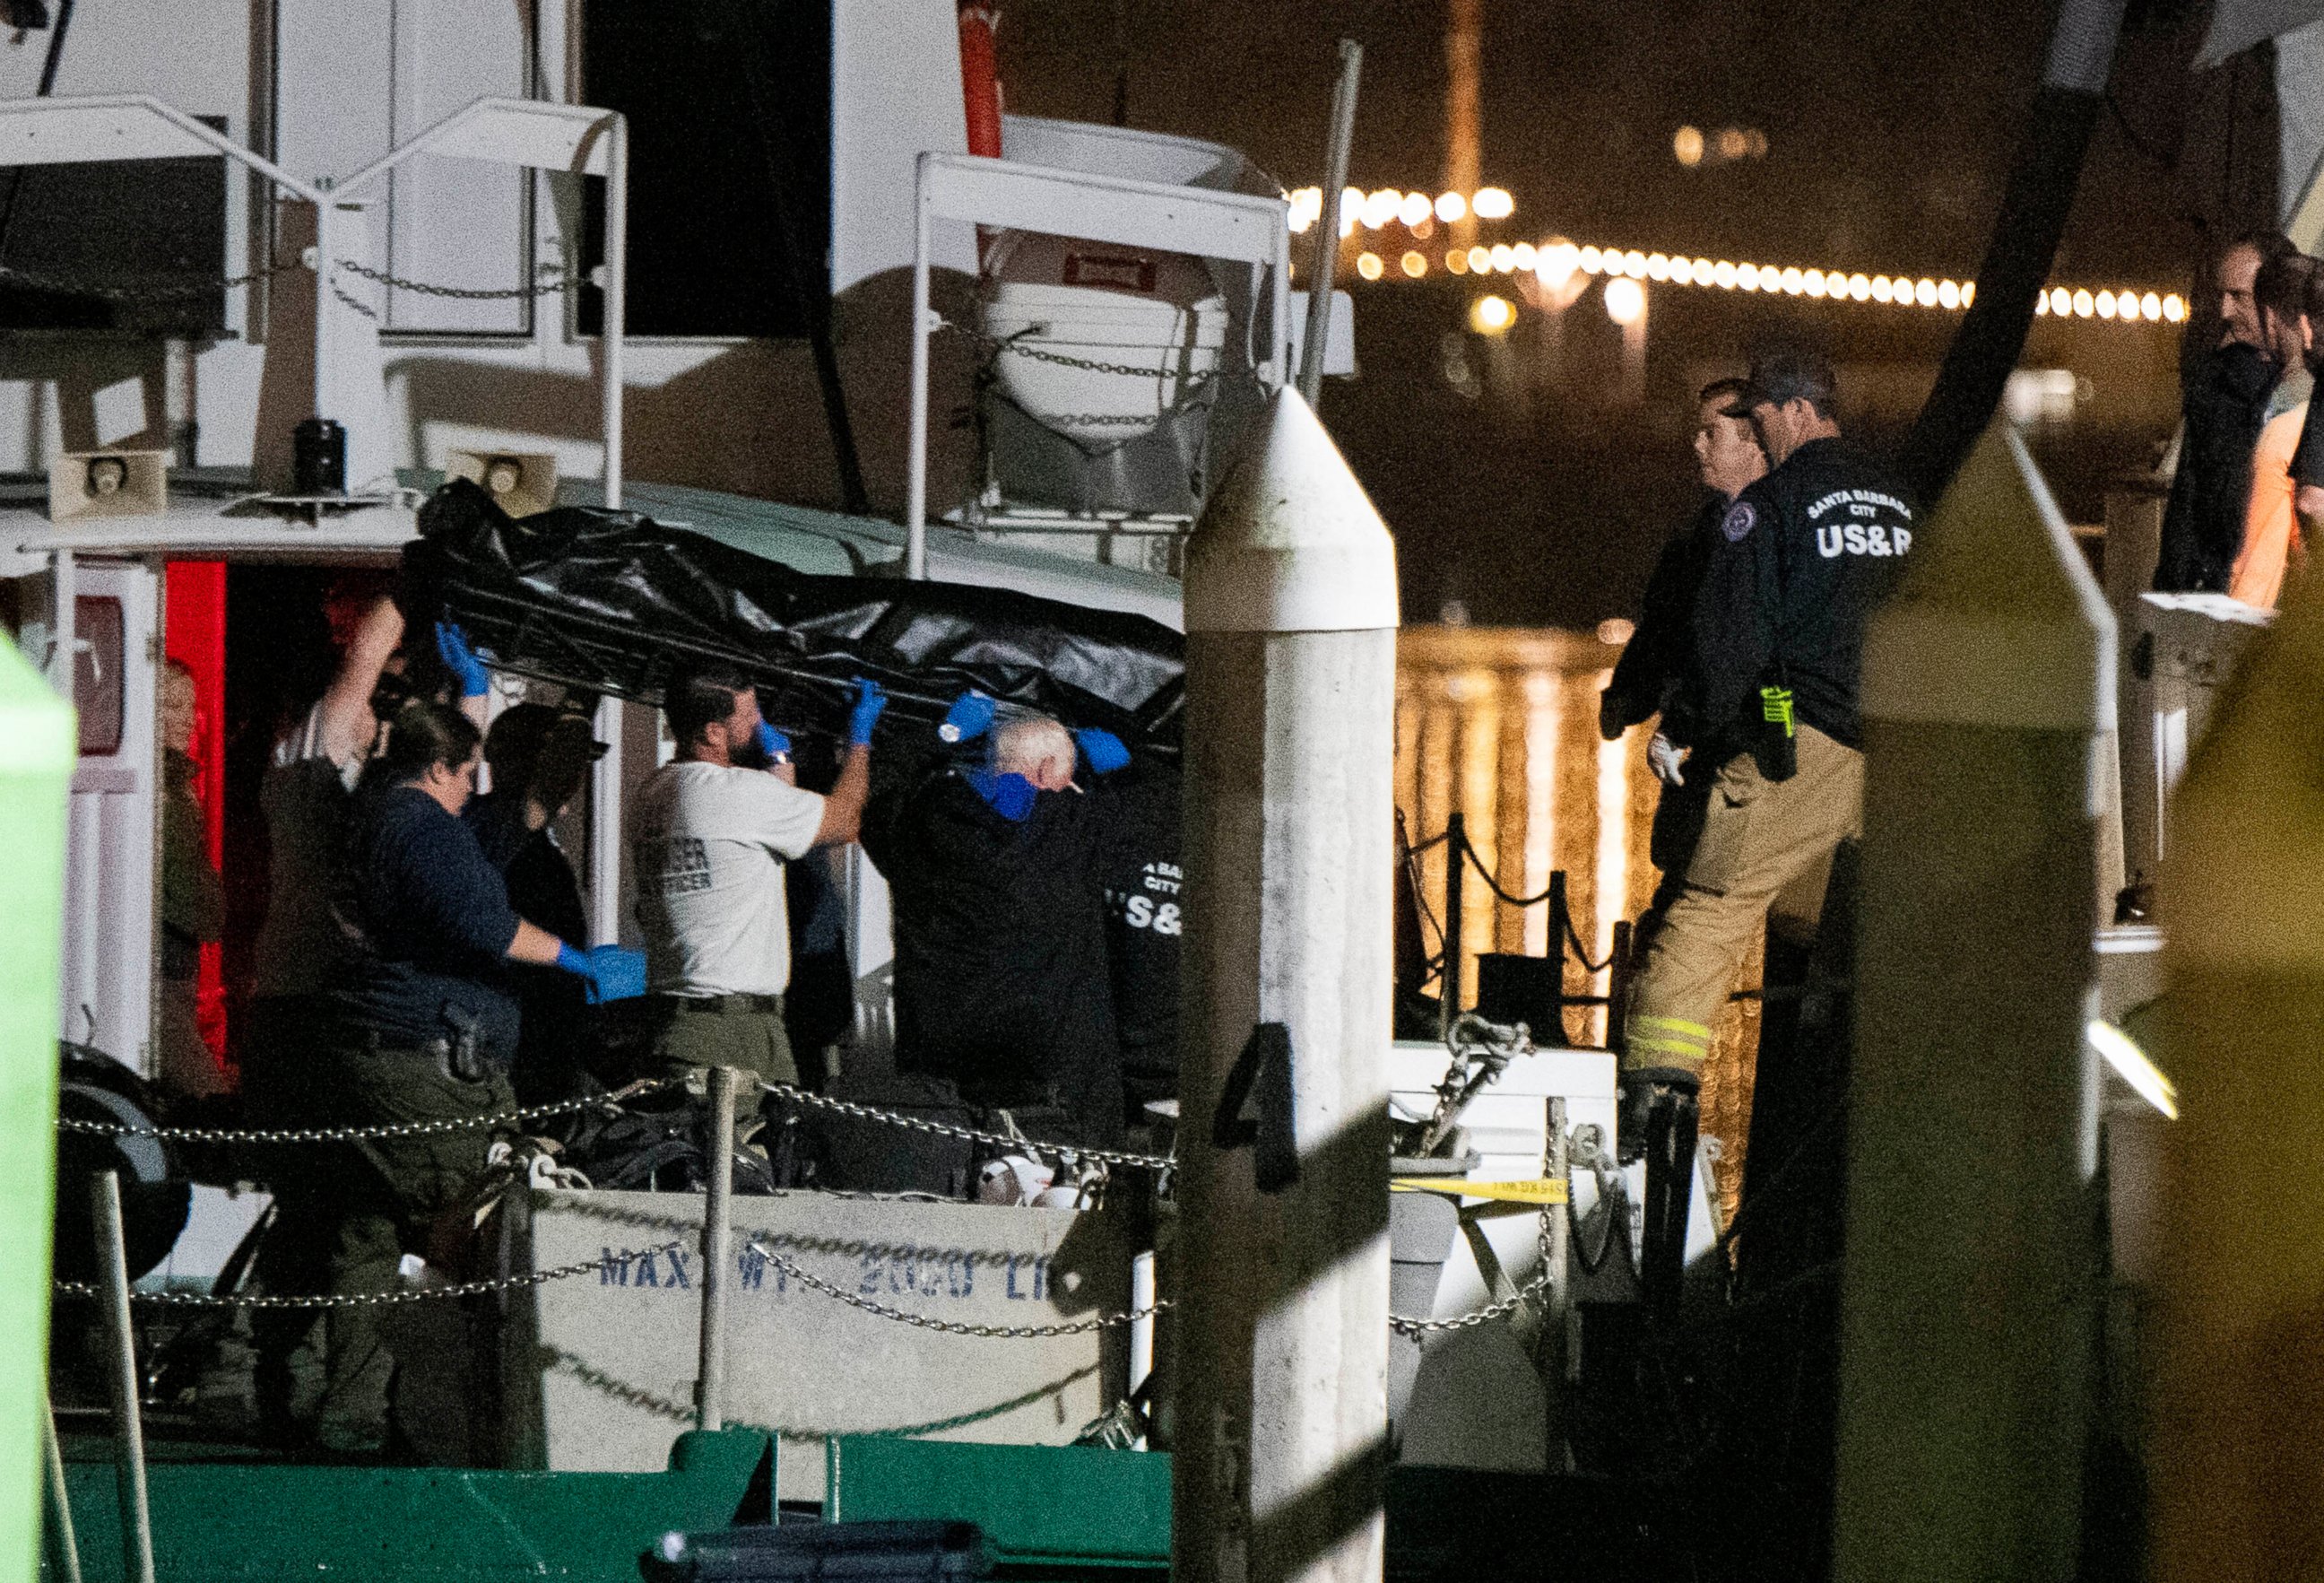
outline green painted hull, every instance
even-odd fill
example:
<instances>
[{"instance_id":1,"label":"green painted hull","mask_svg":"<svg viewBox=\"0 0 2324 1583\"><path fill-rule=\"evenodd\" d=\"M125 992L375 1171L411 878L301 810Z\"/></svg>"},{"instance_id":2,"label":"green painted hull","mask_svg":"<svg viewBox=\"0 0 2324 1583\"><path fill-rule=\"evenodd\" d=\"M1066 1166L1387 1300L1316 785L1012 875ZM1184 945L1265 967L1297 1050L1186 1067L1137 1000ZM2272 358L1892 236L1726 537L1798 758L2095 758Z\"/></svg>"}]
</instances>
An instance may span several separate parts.
<instances>
[{"instance_id":1,"label":"green painted hull","mask_svg":"<svg viewBox=\"0 0 2324 1583\"><path fill-rule=\"evenodd\" d=\"M173 1583L299 1578L490 1580L556 1578L583 1583L636 1583L639 1557L666 1532L723 1528L733 1523L771 1449L764 1434L731 1431L681 1435L664 1474L624 1474L154 1462L149 1471L157 1577ZM120 1583L124 1574L114 1468L109 1460L69 1462L68 1477L86 1583Z\"/></svg>"},{"instance_id":2,"label":"green painted hull","mask_svg":"<svg viewBox=\"0 0 2324 1583\"><path fill-rule=\"evenodd\" d=\"M45 1376L57 1085L58 988L68 791L75 747L73 714L4 636L0 638L0 1249L5 1249L13 1277L0 1290L0 1583L31 1577L39 1546L40 1463L38 1430Z\"/></svg>"}]
</instances>

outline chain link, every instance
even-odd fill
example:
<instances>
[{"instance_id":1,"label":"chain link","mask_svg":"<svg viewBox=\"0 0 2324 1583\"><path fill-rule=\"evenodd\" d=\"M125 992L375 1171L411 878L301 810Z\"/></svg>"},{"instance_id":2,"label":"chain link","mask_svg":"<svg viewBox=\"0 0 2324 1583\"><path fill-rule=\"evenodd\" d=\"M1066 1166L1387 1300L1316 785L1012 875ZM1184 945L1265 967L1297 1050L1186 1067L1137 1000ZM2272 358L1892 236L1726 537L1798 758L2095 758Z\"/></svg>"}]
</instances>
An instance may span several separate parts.
<instances>
[{"instance_id":1,"label":"chain link","mask_svg":"<svg viewBox=\"0 0 2324 1583\"><path fill-rule=\"evenodd\" d=\"M55 1125L60 1131L105 1136L128 1136L207 1143L308 1143L425 1136L514 1124L608 1106L672 1086L680 1079L650 1079L632 1084L613 1094L529 1107L484 1116L340 1128L242 1129L192 1127L143 1127L60 1117Z\"/></svg>"},{"instance_id":2,"label":"chain link","mask_svg":"<svg viewBox=\"0 0 2324 1583\"><path fill-rule=\"evenodd\" d=\"M1045 349L1020 338L1034 333L1030 329L1003 338L945 320L938 320L939 329L966 337L989 356L1005 353L1059 366L1121 376L1181 381L1183 387L1171 411L1184 406L1211 382L1213 375L1179 369L1147 367L1075 356ZM1028 411L1028 415L1043 425L1061 430L1102 428L1151 428L1158 420L1152 415L1111 413L1039 413Z\"/></svg>"},{"instance_id":3,"label":"chain link","mask_svg":"<svg viewBox=\"0 0 2324 1583\"><path fill-rule=\"evenodd\" d=\"M1542 1268L1536 1277L1507 1297L1478 1310L1444 1319L1423 1319L1390 1314L1391 1330L1411 1337L1465 1329L1506 1318L1548 1291L1555 1281L1557 1266L1552 1254L1551 1217L1553 1213L1570 1215L1572 1160L1569 1157L1566 1173L1567 1206L1554 1210L1545 1206L1537 1216L1536 1244ZM1543 1163L1545 1176L1553 1167L1557 1141L1553 1138L1545 1145Z\"/></svg>"},{"instance_id":4,"label":"chain link","mask_svg":"<svg viewBox=\"0 0 2324 1583\"><path fill-rule=\"evenodd\" d=\"M376 324L380 321L381 316L378 310L350 294L334 280L330 287L334 298L345 307Z\"/></svg>"},{"instance_id":5,"label":"chain link","mask_svg":"<svg viewBox=\"0 0 2324 1583\"><path fill-rule=\"evenodd\" d=\"M0 263L0 282L28 289L126 303L184 301L241 289L275 275L308 267L302 257L268 264L249 273L144 285L104 283ZM391 288L426 296L465 301L510 300L553 295L581 283L577 277L563 274L533 284L509 288L465 288L440 285L405 278L347 260L337 260L332 267ZM368 318L377 318L376 311L334 287L342 303Z\"/></svg>"},{"instance_id":6,"label":"chain link","mask_svg":"<svg viewBox=\"0 0 2324 1583\"><path fill-rule=\"evenodd\" d=\"M1060 413L1040 413L1028 412L1028 415L1050 428L1153 427L1158 421L1150 416L1136 414Z\"/></svg>"},{"instance_id":7,"label":"chain link","mask_svg":"<svg viewBox=\"0 0 2324 1583\"><path fill-rule=\"evenodd\" d=\"M1039 1140L949 1124L910 1116L814 1093L791 1084L759 1079L762 1090L819 1109L939 1136L1049 1154L1065 1155L1129 1168L1167 1171L1176 1168L1175 1158Z\"/></svg>"},{"instance_id":8,"label":"chain link","mask_svg":"<svg viewBox=\"0 0 2324 1583\"><path fill-rule=\"evenodd\" d=\"M1388 1321L1393 1330L1414 1338L1428 1333L1462 1330L1505 1318L1545 1291L1553 1282L1553 1273L1546 1264L1541 1273L1509 1296L1468 1313L1443 1319L1419 1319L1391 1314Z\"/></svg>"},{"instance_id":9,"label":"chain link","mask_svg":"<svg viewBox=\"0 0 2324 1583\"><path fill-rule=\"evenodd\" d=\"M555 294L583 282L576 276L562 274L530 285L508 288L466 288L447 286L411 280L347 260L338 260L333 266L379 284L420 295L462 301L485 301L534 298Z\"/></svg>"},{"instance_id":10,"label":"chain link","mask_svg":"<svg viewBox=\"0 0 2324 1583\"><path fill-rule=\"evenodd\" d=\"M207 277L169 284L137 286L100 283L0 264L0 281L31 289L124 303L181 301L238 289L279 273L303 267L300 260L270 264L245 274Z\"/></svg>"},{"instance_id":11,"label":"chain link","mask_svg":"<svg viewBox=\"0 0 2324 1583\"><path fill-rule=\"evenodd\" d=\"M466 1282L446 1285L378 1291L308 1295L217 1294L131 1291L131 1301L153 1306L199 1309L254 1309L304 1310L392 1306L540 1286L548 1282L600 1271L605 1262L601 1258L497 1279ZM51 1286L60 1296L96 1299L104 1295L94 1282L58 1280ZM680 1244L663 1244L663 1249L677 1249Z\"/></svg>"},{"instance_id":12,"label":"chain link","mask_svg":"<svg viewBox=\"0 0 2324 1583\"><path fill-rule=\"evenodd\" d=\"M1175 1299L1158 1299L1148 1308L1124 1310L1062 1324L1030 1326L996 1326L941 1319L862 1297L817 1276L754 1239L748 1245L789 1278L848 1306L895 1322L942 1333L982 1338L1047 1338L1118 1328L1175 1309ZM1469 1313L1443 1319L1426 1319L1390 1314L1391 1328L1410 1336L1470 1328L1506 1318L1522 1305L1540 1296L1551 1283L1551 1273L1546 1270L1508 1297Z\"/></svg>"},{"instance_id":13,"label":"chain link","mask_svg":"<svg viewBox=\"0 0 2324 1583\"><path fill-rule=\"evenodd\" d=\"M121 1135L210 1143L305 1143L420 1136L518 1123L621 1102L674 1086L683 1079L646 1079L606 1096L530 1107L483 1116L344 1128L244 1129L183 1127L141 1127L60 1117L58 1130L97 1135ZM1125 1168L1166 1171L1176 1168L1173 1157L1063 1143L961 1126L820 1095L794 1085L759 1079L762 1090L814 1108L926 1134L1044 1153L1069 1155Z\"/></svg>"},{"instance_id":14,"label":"chain link","mask_svg":"<svg viewBox=\"0 0 2324 1583\"><path fill-rule=\"evenodd\" d=\"M862 1298L816 1275L754 1238L747 1245L789 1278L851 1307L887 1319L933 1331L982 1338L1048 1338L1119 1328L1167 1310L1176 1305L1171 1299L1159 1299L1148 1308L1124 1310L1059 1324L1026 1326L996 1326L941 1319Z\"/></svg>"},{"instance_id":15,"label":"chain link","mask_svg":"<svg viewBox=\"0 0 2324 1583\"><path fill-rule=\"evenodd\" d=\"M1010 337L998 337L946 320L942 322L941 329L966 337L985 353L1004 352L1056 366L1117 375L1162 379L1196 379L1202 377L1179 369L1145 367L1079 357L1047 350L1021 338L1033 332L1028 329Z\"/></svg>"}]
</instances>

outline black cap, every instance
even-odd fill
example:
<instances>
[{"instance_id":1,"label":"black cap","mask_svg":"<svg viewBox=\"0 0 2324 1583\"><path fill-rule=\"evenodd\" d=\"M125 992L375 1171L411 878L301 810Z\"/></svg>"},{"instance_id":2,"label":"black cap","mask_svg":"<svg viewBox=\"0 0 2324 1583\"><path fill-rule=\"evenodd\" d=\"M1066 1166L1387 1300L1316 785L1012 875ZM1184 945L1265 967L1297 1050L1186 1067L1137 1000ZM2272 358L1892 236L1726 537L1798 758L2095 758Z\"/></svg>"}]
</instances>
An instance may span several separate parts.
<instances>
[{"instance_id":1,"label":"black cap","mask_svg":"<svg viewBox=\"0 0 2324 1583\"><path fill-rule=\"evenodd\" d=\"M573 711L534 702L520 702L501 711L494 718L484 742L485 762L493 766L496 778L502 774L528 775L558 721L569 714L586 721L587 717ZM593 743L592 758L602 758L609 749L605 743Z\"/></svg>"},{"instance_id":2,"label":"black cap","mask_svg":"<svg viewBox=\"0 0 2324 1583\"><path fill-rule=\"evenodd\" d=\"M1743 390L1728 411L1729 416L1749 417L1752 409L1762 403L1781 406L1797 398L1808 400L1826 417L1836 411L1837 378L1829 361L1818 354L1796 347L1767 350L1754 358Z\"/></svg>"}]
</instances>

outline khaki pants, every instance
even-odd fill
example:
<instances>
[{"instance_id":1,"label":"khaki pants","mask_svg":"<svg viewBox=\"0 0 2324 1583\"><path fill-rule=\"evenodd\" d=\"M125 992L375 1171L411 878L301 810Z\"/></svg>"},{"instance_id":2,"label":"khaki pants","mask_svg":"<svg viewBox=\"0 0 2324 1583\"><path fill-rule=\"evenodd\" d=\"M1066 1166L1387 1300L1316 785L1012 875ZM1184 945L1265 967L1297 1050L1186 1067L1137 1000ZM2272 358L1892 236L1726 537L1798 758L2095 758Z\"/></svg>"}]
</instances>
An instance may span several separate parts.
<instances>
[{"instance_id":1,"label":"khaki pants","mask_svg":"<svg viewBox=\"0 0 2324 1583\"><path fill-rule=\"evenodd\" d=\"M1626 1025L1625 1070L1660 1069L1699 1073L1740 967L1762 924L1795 941L1813 938L1834 851L1840 840L1861 834L1863 754L1803 724L1796 729L1797 771L1789 781L1769 782L1748 754L1737 755L1717 773L1702 832L1680 889L1647 946L1646 961L1633 989Z\"/></svg>"},{"instance_id":2,"label":"khaki pants","mask_svg":"<svg viewBox=\"0 0 2324 1583\"><path fill-rule=\"evenodd\" d=\"M450 1131L353 1141L335 1156L322 1181L319 1227L299 1226L302 1236L321 1228L329 1291L343 1294L395 1290L402 1254L418 1254L444 1268L450 1253L435 1245L444 1214L460 1206L484 1178L493 1130L481 1125ZM456 1078L432 1051L392 1048L343 1048L327 1052L317 1065L323 1125L349 1125L464 1121L512 1111L516 1098L506 1077L492 1067L475 1083ZM341 1452L368 1451L385 1445L394 1359L380 1331L377 1309L355 1305L327 1310L327 1380L316 1426L324 1448Z\"/></svg>"},{"instance_id":3,"label":"khaki pants","mask_svg":"<svg viewBox=\"0 0 2324 1583\"><path fill-rule=\"evenodd\" d=\"M733 1067L772 1082L797 1083L798 1074L778 996L738 996L697 1000L671 996L661 1001L661 1026L654 1050L662 1076L684 1078L697 1070L716 1066Z\"/></svg>"}]
</instances>

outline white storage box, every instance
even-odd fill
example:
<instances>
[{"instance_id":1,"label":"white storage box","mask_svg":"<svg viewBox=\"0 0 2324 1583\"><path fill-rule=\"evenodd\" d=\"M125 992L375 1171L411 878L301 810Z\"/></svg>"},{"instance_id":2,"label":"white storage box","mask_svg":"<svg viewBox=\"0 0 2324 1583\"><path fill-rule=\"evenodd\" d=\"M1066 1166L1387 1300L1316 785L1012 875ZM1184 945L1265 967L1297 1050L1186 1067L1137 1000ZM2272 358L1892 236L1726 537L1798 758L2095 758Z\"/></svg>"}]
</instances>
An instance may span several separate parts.
<instances>
[{"instance_id":1,"label":"white storage box","mask_svg":"<svg viewBox=\"0 0 2324 1583\"><path fill-rule=\"evenodd\" d=\"M779 1435L778 1497L814 1501L823 1495L825 1436L889 1432L991 1443L1065 1445L1122 1394L1127 1334L1120 1328L1041 1338L991 1338L945 1334L878 1317L791 1278L751 1245L754 1240L858 1299L947 1321L1015 1327L1060 1324L1127 1308L1131 1256L1103 1214L796 1193L734 1199L726 1420ZM599 1260L596 1273L544 1282L512 1318L505 1373L512 1463L559 1470L652 1471L665 1467L672 1437L692 1425L698 1345L700 1198L671 1194L544 1190L532 1193L530 1231L519 1239L535 1269Z\"/></svg>"},{"instance_id":2,"label":"white storage box","mask_svg":"<svg viewBox=\"0 0 2324 1583\"><path fill-rule=\"evenodd\" d=\"M1002 281L993 284L982 312L985 334L1056 356L1163 373L1155 377L1084 369L1005 349L995 353L995 371L1010 401L1058 432L1093 443L1126 440L1150 430L1194 384L1217 371L1229 319L1223 301L1214 295L1185 307L1159 297L1143 297L1098 287Z\"/></svg>"}]
</instances>

